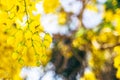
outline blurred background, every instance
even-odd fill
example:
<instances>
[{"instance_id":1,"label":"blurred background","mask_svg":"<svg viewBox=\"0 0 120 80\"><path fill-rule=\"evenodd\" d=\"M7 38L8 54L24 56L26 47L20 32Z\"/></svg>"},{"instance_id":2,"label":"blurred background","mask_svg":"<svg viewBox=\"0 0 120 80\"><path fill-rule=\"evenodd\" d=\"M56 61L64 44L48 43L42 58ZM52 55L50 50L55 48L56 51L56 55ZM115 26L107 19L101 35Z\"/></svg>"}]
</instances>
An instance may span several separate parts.
<instances>
[{"instance_id":1,"label":"blurred background","mask_svg":"<svg viewBox=\"0 0 120 80\"><path fill-rule=\"evenodd\" d=\"M35 67L27 66L22 67L20 71L20 77L24 80L119 80L120 78L120 0L40 0L35 4L37 11L35 12L33 11L34 14L40 14L40 18L39 18L41 26L43 27L45 33L40 33L40 37L44 37L46 32L47 33L49 33L52 38L52 42L50 46L49 50L46 51L47 57L43 59L43 64ZM1 80L4 80L4 78L1 78Z\"/></svg>"}]
</instances>

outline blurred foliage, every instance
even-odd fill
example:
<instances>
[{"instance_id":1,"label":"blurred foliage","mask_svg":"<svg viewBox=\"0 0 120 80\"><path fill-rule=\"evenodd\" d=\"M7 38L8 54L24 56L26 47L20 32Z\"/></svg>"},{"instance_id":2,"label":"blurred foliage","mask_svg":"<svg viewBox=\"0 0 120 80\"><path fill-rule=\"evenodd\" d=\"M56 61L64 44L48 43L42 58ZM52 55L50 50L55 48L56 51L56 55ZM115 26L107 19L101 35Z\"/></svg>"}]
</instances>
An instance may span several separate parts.
<instances>
[{"instance_id":1,"label":"blurred foliage","mask_svg":"<svg viewBox=\"0 0 120 80\"><path fill-rule=\"evenodd\" d=\"M81 75L81 77L80 80L117 80L117 79L120 79L120 69L119 68L120 61L119 61L120 57L119 57L120 34L119 27L120 27L119 23L120 24L120 9L119 8L120 7L119 3L120 3L120 1L119 0L108 0L104 4L103 19L102 19L102 22L99 25L94 28L91 29L87 29L86 26L83 25L79 25L79 27L75 31L71 32L73 34L68 37L68 36L60 36L60 35L54 35L54 37L53 37L55 40L54 41L55 43L57 43L53 49L53 56L54 54L61 54L59 55L59 58L60 56L63 56L61 57L61 61L59 61L60 59L57 58L57 59L54 59L53 62L56 66L57 67L57 70L56 71L61 74L61 73L64 73L63 75L66 77L66 80L75 80L75 75L77 75L78 72L81 72L80 75ZM87 3L87 0L83 0L83 3L85 3L84 7L83 7L83 12L84 12L85 9L87 9L95 12L99 12L98 7L96 5L100 3L97 3L97 1L95 0L88 1L88 3ZM76 67L79 67L79 69L77 69L78 71L77 72L75 67L72 67L74 64L72 64L72 66L71 65L70 63L72 63L72 61L69 63L69 60L71 60L71 55L70 58L67 57L68 56L68 53L72 54L72 57L75 57L75 59L72 60L77 60L79 62L79 64L76 64ZM84 55L86 57L82 58L83 56L80 54L81 52L79 53L79 51L84 51ZM85 71L86 68L90 68L90 71L88 72ZM70 72L71 68L74 68L73 74L72 72ZM66 66L68 64L69 66L71 66L71 67L69 71L67 71L69 68L68 66ZM57 61L58 63L62 63L62 66L61 65L57 65ZM83 13L80 13L79 16L83 15ZM79 18L81 22L83 24L82 22L82 19L81 18ZM67 76L65 76L64 74L68 74ZM67 43L67 46L65 42L69 42ZM67 59L67 62L66 62L66 59ZM84 1L86 1L86 3ZM55 50L55 53L54 50Z\"/></svg>"},{"instance_id":2,"label":"blurred foliage","mask_svg":"<svg viewBox=\"0 0 120 80\"><path fill-rule=\"evenodd\" d=\"M102 22L95 27L90 29L87 29L82 20L83 18L84 10L89 10L95 12L99 12L97 5L100 4L95 0L81 0L83 6L80 13L77 17L80 21L78 26L77 24L77 30L70 30L70 31L69 35L67 35L53 34L53 46L51 50L50 46L52 41L50 34L46 33L43 28L40 22L40 20L41 14L34 14L34 12L37 12L36 5L40 0L0 0L0 55L0 79L17 80L21 80L20 76L19 75L21 68L27 66L38 66L43 65L45 66L49 61L53 62L56 68L56 73L61 74L65 77L66 80L75 80L77 74L80 75L80 80L115 80L120 79L120 0L108 0L103 4L104 8ZM61 25L70 24L69 20L72 14L74 13L70 12L67 12L62 8L59 0L43 0L43 9L45 14L57 14L58 16L58 24ZM90 68L87 72L86 68Z\"/></svg>"},{"instance_id":3,"label":"blurred foliage","mask_svg":"<svg viewBox=\"0 0 120 80\"><path fill-rule=\"evenodd\" d=\"M82 80L114 80L114 79L118 78L118 79L120 78L119 67L119 63L120 61L117 59L120 59L119 56L119 48L120 43L119 38L120 40L119 27L120 27L119 25L120 19L119 14L120 9L119 8L119 0L107 0L107 2L105 4L105 10L102 23L93 29L87 30L89 29L83 29L85 28L81 27L80 28L77 32L75 39L73 41L73 46L82 50L86 51L87 54L90 55L88 59L88 65L92 70L95 76L94 77L96 76L96 79L91 77L93 76L90 74L88 78L86 77L87 73L84 74L84 79L79 79ZM115 77L115 69L113 68L117 68L116 74L116 78ZM106 77L102 75L102 74L106 75ZM115 66L113 67L113 64ZM109 76L112 75L112 77ZM114 73L111 73L112 72ZM109 74L110 73L112 74ZM108 76L110 77L107 77Z\"/></svg>"}]
</instances>

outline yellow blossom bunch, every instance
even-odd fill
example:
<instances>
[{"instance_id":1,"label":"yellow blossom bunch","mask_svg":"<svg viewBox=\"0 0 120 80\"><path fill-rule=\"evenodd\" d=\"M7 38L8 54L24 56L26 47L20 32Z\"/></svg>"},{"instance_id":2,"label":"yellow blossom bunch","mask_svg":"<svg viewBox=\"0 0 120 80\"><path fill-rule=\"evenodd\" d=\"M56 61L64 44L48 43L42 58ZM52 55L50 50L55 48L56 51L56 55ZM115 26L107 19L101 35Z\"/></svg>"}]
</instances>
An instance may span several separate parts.
<instances>
[{"instance_id":1,"label":"yellow blossom bunch","mask_svg":"<svg viewBox=\"0 0 120 80\"><path fill-rule=\"evenodd\" d=\"M112 21L111 23L115 26L114 31L115 36L116 34L115 38L114 35L111 39L113 40L108 39L115 45L115 44L117 45L112 48L115 50L113 50L115 53L114 64L113 64L116 69L117 67L116 77L120 79L120 52L119 54L120 49L119 45L120 41L120 14L119 16L120 12L120 9L119 8L115 10L114 14L111 14L112 18L111 17ZM107 18L108 18L108 17L107 16ZM113 39L113 37L114 37L114 38ZM117 42L117 43L116 44L116 42Z\"/></svg>"},{"instance_id":2,"label":"yellow blossom bunch","mask_svg":"<svg viewBox=\"0 0 120 80\"><path fill-rule=\"evenodd\" d=\"M1 62L0 69L0 79L18 80L22 80L21 79L19 76L20 71L22 67L27 66L33 66L46 65L49 60L50 60L51 52L49 48L52 41L52 40L51 36L43 31L43 29L40 23L40 15L38 14L33 14L33 11L36 11L36 4L39 0L0 0L0 39L0 64ZM44 32L46 36L40 38L40 34Z\"/></svg>"}]
</instances>

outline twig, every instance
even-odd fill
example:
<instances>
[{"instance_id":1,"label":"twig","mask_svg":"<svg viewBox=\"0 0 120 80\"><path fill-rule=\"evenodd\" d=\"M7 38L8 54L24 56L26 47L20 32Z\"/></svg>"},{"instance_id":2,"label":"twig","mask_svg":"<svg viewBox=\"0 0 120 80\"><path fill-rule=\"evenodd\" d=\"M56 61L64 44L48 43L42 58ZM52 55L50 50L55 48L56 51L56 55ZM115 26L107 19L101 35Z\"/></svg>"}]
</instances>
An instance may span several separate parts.
<instances>
[{"instance_id":1,"label":"twig","mask_svg":"<svg viewBox=\"0 0 120 80\"><path fill-rule=\"evenodd\" d=\"M117 44L110 46L101 46L100 50L101 48L101 50L114 48L115 46L119 46L120 44L120 43L117 43Z\"/></svg>"},{"instance_id":2,"label":"twig","mask_svg":"<svg viewBox=\"0 0 120 80\"><path fill-rule=\"evenodd\" d=\"M82 20L84 11L87 3L89 0L81 0L83 4L83 6L80 13L79 17L81 24L81 26L85 28L85 25L84 25Z\"/></svg>"},{"instance_id":3,"label":"twig","mask_svg":"<svg viewBox=\"0 0 120 80\"><path fill-rule=\"evenodd\" d=\"M25 11L27 18L28 27L29 29L29 25L28 14L27 9L26 0L24 0L25 7Z\"/></svg>"}]
</instances>

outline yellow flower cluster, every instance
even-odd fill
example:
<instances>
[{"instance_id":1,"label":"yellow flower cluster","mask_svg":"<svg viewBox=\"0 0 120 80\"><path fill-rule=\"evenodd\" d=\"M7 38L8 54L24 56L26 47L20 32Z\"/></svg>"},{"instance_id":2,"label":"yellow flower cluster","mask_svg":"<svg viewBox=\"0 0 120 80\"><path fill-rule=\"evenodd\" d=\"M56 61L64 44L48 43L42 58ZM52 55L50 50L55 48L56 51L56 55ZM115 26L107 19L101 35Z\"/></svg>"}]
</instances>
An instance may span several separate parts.
<instances>
[{"instance_id":1,"label":"yellow flower cluster","mask_svg":"<svg viewBox=\"0 0 120 80\"><path fill-rule=\"evenodd\" d=\"M113 11L109 9L108 11L107 9L104 15L104 22L96 28L94 29L89 30L82 28L81 27L75 35L75 38L72 43L74 47L81 49L79 50L84 50L89 53L91 53L89 58L88 61L88 66L89 66L93 69L96 74L100 74L100 69L102 72L102 70L105 66L106 65L105 62L109 62L108 63L112 61L114 62L114 67L117 68L116 75L117 78L120 79L120 45L119 47L120 41L120 14L119 16L120 12L120 10L118 7L113 13ZM93 8L88 5L87 6L91 9L89 10L93 9L91 10L97 10ZM80 80L88 80L84 78L82 79ZM113 58L113 54L114 56L114 61ZM92 80L91 78L90 80Z\"/></svg>"},{"instance_id":2,"label":"yellow flower cluster","mask_svg":"<svg viewBox=\"0 0 120 80\"><path fill-rule=\"evenodd\" d=\"M112 39L112 40L109 39L113 43L113 42L117 42L115 40L118 40L118 43L117 44L119 44L120 42L119 42L119 36L120 36L120 15L119 14L120 14L120 9L119 8L115 10L115 13L113 14L112 11L106 11L110 14L108 14L109 16L106 16L107 21L111 21L111 23L115 23L113 24L115 26L115 30L114 30L116 34L116 37L113 36L111 39ZM116 54L115 58L114 58L114 67L117 68L116 77L120 79L120 53L119 52L120 52L120 46L116 46L114 47L114 51ZM116 43L114 43L115 45ZM114 39L114 41L113 40ZM109 19L108 19L109 18ZM114 38L113 38L114 37Z\"/></svg>"},{"instance_id":3,"label":"yellow flower cluster","mask_svg":"<svg viewBox=\"0 0 120 80\"><path fill-rule=\"evenodd\" d=\"M115 45L119 43L120 43L119 39L120 40L120 38L118 36L117 34L116 36L116 31L114 31L111 29L105 26L105 27L102 28L99 32L92 30L85 30L81 28L79 33L79 31L78 31L75 36L75 38L72 43L74 47L81 49L79 50L84 50L86 51L88 55L90 55L88 59L88 66L92 68L96 74L100 74L100 72L105 66L106 65L105 62L110 62L112 59L112 55L110 54L114 54L114 51L111 50L112 47L113 49ZM116 74L117 78L120 78L119 71L120 71L119 69L120 59L119 61L120 57L118 56L116 57L115 57L114 61L114 65L118 70ZM117 48L115 49L117 53L120 52L120 48ZM87 80L86 78L85 80ZM88 54L89 53L91 54Z\"/></svg>"},{"instance_id":4,"label":"yellow flower cluster","mask_svg":"<svg viewBox=\"0 0 120 80\"><path fill-rule=\"evenodd\" d=\"M12 0L14 1L8 0L0 0L0 39L0 63L1 61L0 68L0 79L18 80L22 80L21 79L19 76L20 71L22 67L27 66L33 66L46 65L49 60L50 60L51 52L49 48L52 41L52 40L51 36L47 33L46 32L44 38L40 37L41 32L42 33L43 33L43 29L40 23L39 18L40 20L40 16L38 13L37 15L33 14L33 10L36 10L35 5L38 1L39 0Z\"/></svg>"}]
</instances>

